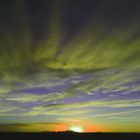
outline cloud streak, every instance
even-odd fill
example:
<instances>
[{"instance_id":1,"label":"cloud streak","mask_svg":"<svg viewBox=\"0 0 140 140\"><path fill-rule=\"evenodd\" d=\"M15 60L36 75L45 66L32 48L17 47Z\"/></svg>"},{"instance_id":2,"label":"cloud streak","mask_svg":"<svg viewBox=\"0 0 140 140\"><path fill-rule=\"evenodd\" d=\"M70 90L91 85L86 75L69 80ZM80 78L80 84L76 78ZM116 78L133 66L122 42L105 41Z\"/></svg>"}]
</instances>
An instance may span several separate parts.
<instances>
[{"instance_id":1,"label":"cloud streak","mask_svg":"<svg viewBox=\"0 0 140 140\"><path fill-rule=\"evenodd\" d=\"M73 11L67 9L68 5L63 0L58 4L57 0L50 2L41 2L41 5L44 5L44 12L47 8L47 4L51 7L48 11L49 16L43 13L41 23L39 21L38 25L43 26L43 30L31 26L36 21L30 12L30 5L28 2L16 1L13 5L10 18L4 16L6 20L3 19L7 24L1 23L0 34L0 124L6 115L8 117L7 122L12 120L11 116L16 116L28 118L32 117L35 122L40 120L40 116L48 118L54 116L54 118L62 120L69 117L82 118L93 117L100 121L101 118L112 116L129 115L133 117L136 115L140 117L139 109L140 105L140 80L139 76L140 70L140 38L139 34L140 30L139 25L140 25L138 4L130 1L126 5L122 0L115 1L108 1L97 4L97 8L91 8L95 10L91 12L90 19L80 28L76 27L80 30L74 31L76 25L74 19L69 23L69 14L71 15ZM70 28L73 34L70 38L68 37ZM38 36L34 33L38 30L41 32ZM12 25L7 20L11 20L12 17ZM75 17L78 13L74 12ZM139 122L137 118L135 122Z\"/></svg>"}]
</instances>

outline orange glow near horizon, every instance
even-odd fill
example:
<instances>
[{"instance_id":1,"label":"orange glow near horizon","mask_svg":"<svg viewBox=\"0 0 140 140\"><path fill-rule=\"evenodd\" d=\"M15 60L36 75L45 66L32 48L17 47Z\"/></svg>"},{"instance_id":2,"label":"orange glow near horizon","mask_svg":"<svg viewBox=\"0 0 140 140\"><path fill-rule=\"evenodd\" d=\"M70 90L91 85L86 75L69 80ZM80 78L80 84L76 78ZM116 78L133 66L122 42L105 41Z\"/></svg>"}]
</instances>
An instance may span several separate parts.
<instances>
[{"instance_id":1,"label":"orange glow near horizon","mask_svg":"<svg viewBox=\"0 0 140 140\"><path fill-rule=\"evenodd\" d=\"M82 121L84 122L78 121L80 122L69 122L65 123L67 122L52 124L54 123L46 124L48 123L40 124L34 124L18 125L9 125L7 130L7 125L3 126L3 130L6 131L12 131L12 132L16 130L18 132L46 132L44 131L49 132L47 131L54 132L60 132L71 131L84 133L84 132L86 133L91 132L95 133L93 132L105 132L107 131L107 127L104 127L100 125L91 123L90 122Z\"/></svg>"},{"instance_id":2,"label":"orange glow near horizon","mask_svg":"<svg viewBox=\"0 0 140 140\"><path fill-rule=\"evenodd\" d=\"M101 132L105 131L105 128L102 128L104 127L98 124L94 124L90 122L86 121L76 121L72 123L73 125L78 126L82 126L84 130L84 132Z\"/></svg>"},{"instance_id":3,"label":"orange glow near horizon","mask_svg":"<svg viewBox=\"0 0 140 140\"><path fill-rule=\"evenodd\" d=\"M54 131L58 132L61 131L71 131L71 127L74 126L81 126L82 127L84 131L82 132L104 132L105 130L106 129L101 126L97 124L94 124L90 122L84 121L71 121L69 122L65 122L64 124L60 124L56 126Z\"/></svg>"},{"instance_id":4,"label":"orange glow near horizon","mask_svg":"<svg viewBox=\"0 0 140 140\"><path fill-rule=\"evenodd\" d=\"M61 125L56 126L55 130L56 132L63 131L68 131L69 128L68 125L64 124L59 124Z\"/></svg>"}]
</instances>

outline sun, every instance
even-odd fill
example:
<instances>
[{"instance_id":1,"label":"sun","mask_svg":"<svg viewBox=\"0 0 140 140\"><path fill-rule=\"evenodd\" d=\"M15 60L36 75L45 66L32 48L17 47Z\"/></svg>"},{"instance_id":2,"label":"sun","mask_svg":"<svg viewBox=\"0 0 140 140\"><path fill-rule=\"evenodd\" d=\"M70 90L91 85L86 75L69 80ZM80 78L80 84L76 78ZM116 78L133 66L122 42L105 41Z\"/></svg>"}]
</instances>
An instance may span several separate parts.
<instances>
[{"instance_id":1,"label":"sun","mask_svg":"<svg viewBox=\"0 0 140 140\"><path fill-rule=\"evenodd\" d=\"M84 132L84 130L82 126L72 126L71 125L70 130L74 132L80 132L78 133L83 132Z\"/></svg>"}]
</instances>

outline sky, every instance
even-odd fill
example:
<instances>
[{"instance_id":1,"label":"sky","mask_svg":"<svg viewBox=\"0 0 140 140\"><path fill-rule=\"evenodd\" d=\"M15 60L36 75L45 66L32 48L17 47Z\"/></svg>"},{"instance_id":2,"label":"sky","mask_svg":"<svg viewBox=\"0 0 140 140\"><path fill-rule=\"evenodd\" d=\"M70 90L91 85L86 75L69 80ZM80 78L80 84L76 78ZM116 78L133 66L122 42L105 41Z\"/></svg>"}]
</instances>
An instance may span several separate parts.
<instances>
[{"instance_id":1,"label":"sky","mask_svg":"<svg viewBox=\"0 0 140 140\"><path fill-rule=\"evenodd\" d=\"M48 131L68 131L73 126L79 126L83 128L84 132L140 132L140 54L140 4L139 0L0 0L0 7L1 10L0 15L0 131L10 131L14 132L21 131L37 132Z\"/></svg>"}]
</instances>

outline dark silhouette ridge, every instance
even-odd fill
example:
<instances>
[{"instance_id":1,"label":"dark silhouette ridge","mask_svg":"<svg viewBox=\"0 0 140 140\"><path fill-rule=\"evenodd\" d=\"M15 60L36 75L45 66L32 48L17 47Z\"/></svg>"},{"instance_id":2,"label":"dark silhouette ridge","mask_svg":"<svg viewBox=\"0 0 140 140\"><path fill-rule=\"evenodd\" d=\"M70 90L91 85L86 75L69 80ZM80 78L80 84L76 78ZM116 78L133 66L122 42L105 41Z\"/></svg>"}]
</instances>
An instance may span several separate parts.
<instances>
[{"instance_id":1,"label":"dark silhouette ridge","mask_svg":"<svg viewBox=\"0 0 140 140\"><path fill-rule=\"evenodd\" d=\"M47 132L43 131L45 132L15 132L16 133L10 132L0 133L0 137L4 139L26 139L28 138L33 139L37 139L54 140L95 140L105 140L103 139L112 140L140 140L140 133L108 133L101 132L89 133L77 133L72 131L60 132Z\"/></svg>"}]
</instances>

